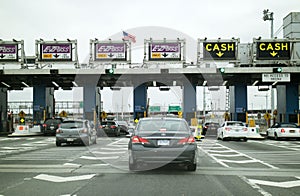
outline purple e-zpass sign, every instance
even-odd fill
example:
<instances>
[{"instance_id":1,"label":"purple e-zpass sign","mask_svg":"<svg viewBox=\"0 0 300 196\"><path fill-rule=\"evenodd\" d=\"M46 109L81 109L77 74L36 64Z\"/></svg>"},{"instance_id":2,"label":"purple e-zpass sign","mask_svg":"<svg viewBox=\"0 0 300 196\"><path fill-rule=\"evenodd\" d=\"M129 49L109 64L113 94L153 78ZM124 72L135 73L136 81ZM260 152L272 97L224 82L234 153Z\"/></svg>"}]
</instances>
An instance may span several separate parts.
<instances>
[{"instance_id":1,"label":"purple e-zpass sign","mask_svg":"<svg viewBox=\"0 0 300 196\"><path fill-rule=\"evenodd\" d=\"M149 46L149 60L169 60L173 60L180 61L181 59L181 44L179 43L150 43Z\"/></svg>"},{"instance_id":2,"label":"purple e-zpass sign","mask_svg":"<svg viewBox=\"0 0 300 196\"><path fill-rule=\"evenodd\" d=\"M95 46L95 60L113 60L126 61L127 55L127 48L125 43L96 43Z\"/></svg>"},{"instance_id":3,"label":"purple e-zpass sign","mask_svg":"<svg viewBox=\"0 0 300 196\"><path fill-rule=\"evenodd\" d=\"M0 61L18 61L18 45L16 44L0 44Z\"/></svg>"},{"instance_id":4,"label":"purple e-zpass sign","mask_svg":"<svg viewBox=\"0 0 300 196\"><path fill-rule=\"evenodd\" d=\"M44 43L46 44L40 44L40 54L41 60L54 61L72 61L72 44L50 44Z\"/></svg>"}]
</instances>

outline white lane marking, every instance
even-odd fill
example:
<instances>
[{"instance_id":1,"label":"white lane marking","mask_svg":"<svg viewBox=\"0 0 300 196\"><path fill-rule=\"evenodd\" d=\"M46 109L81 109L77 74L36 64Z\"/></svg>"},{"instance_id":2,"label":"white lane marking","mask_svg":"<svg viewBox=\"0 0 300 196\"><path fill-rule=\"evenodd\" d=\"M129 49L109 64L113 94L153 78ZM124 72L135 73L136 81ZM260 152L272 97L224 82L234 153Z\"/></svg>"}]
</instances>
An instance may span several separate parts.
<instances>
[{"instance_id":1,"label":"white lane marking","mask_svg":"<svg viewBox=\"0 0 300 196\"><path fill-rule=\"evenodd\" d=\"M205 154L221 165L225 166L223 167L231 168L229 166L221 161L215 157L211 155L211 154L204 150L202 150ZM202 148L198 146L199 150L200 149Z\"/></svg>"},{"instance_id":2,"label":"white lane marking","mask_svg":"<svg viewBox=\"0 0 300 196\"><path fill-rule=\"evenodd\" d=\"M290 150L299 151L300 149L300 147L298 150L298 145L293 143L274 141L267 141L263 142L261 141L257 141L254 140L250 142L257 143L273 146L282 148Z\"/></svg>"},{"instance_id":3,"label":"white lane marking","mask_svg":"<svg viewBox=\"0 0 300 196\"><path fill-rule=\"evenodd\" d=\"M214 153L223 153L234 152L236 151L229 149L231 150L223 150L219 151L213 150L207 150L207 152Z\"/></svg>"},{"instance_id":4,"label":"white lane marking","mask_svg":"<svg viewBox=\"0 0 300 196\"><path fill-rule=\"evenodd\" d=\"M126 148L101 148L101 150L115 151L126 150L128 150L127 146Z\"/></svg>"},{"instance_id":5,"label":"white lane marking","mask_svg":"<svg viewBox=\"0 0 300 196\"><path fill-rule=\"evenodd\" d=\"M212 156L219 157L241 157L244 155L240 154L211 154Z\"/></svg>"},{"instance_id":6,"label":"white lane marking","mask_svg":"<svg viewBox=\"0 0 300 196\"><path fill-rule=\"evenodd\" d=\"M222 162L231 163L237 163L241 164L246 163L255 163L259 161L255 160L232 160L218 159Z\"/></svg>"},{"instance_id":7,"label":"white lane marking","mask_svg":"<svg viewBox=\"0 0 300 196\"><path fill-rule=\"evenodd\" d=\"M264 162L260 160L256 159L245 154L237 151L225 146L218 143L217 145L223 147L224 150L219 151L211 150L206 150L201 147L199 148L203 151L210 157L216 161L218 163L226 167L231 167L224 163L225 162L231 162L232 164L232 161L230 160L219 159L214 156L214 154L209 153L211 152L215 153L219 153L230 152L235 153L243 157L245 157L249 159L250 160L237 161L234 163L241 163L239 164L246 163L256 163L254 162L260 163L269 167L273 169L279 169L279 168L272 165Z\"/></svg>"},{"instance_id":8,"label":"white lane marking","mask_svg":"<svg viewBox=\"0 0 300 196\"><path fill-rule=\"evenodd\" d=\"M93 151L90 153L97 154L120 154L127 153L125 151L111 152L101 152L97 151Z\"/></svg>"},{"instance_id":9,"label":"white lane marking","mask_svg":"<svg viewBox=\"0 0 300 196\"><path fill-rule=\"evenodd\" d=\"M117 159L120 157L118 156L104 157L98 157L84 156L79 157L82 159L93 160L104 160L113 159Z\"/></svg>"},{"instance_id":10,"label":"white lane marking","mask_svg":"<svg viewBox=\"0 0 300 196\"><path fill-rule=\"evenodd\" d=\"M268 181L252 179L249 179L249 181L255 184L257 184L269 186L284 188L291 188L295 187L300 186L300 180L290 181L280 182ZM297 177L298 179L300 178L298 177Z\"/></svg>"},{"instance_id":11,"label":"white lane marking","mask_svg":"<svg viewBox=\"0 0 300 196\"><path fill-rule=\"evenodd\" d=\"M82 165L80 164L70 163L66 163L62 165L65 166L69 166L80 167Z\"/></svg>"},{"instance_id":12,"label":"white lane marking","mask_svg":"<svg viewBox=\"0 0 300 196\"><path fill-rule=\"evenodd\" d=\"M97 174L83 175L79 176L63 177L51 175L44 174L40 174L40 175L34 177L34 179L42 180L46 181L57 182L68 182L73 181L88 180L94 177Z\"/></svg>"},{"instance_id":13,"label":"white lane marking","mask_svg":"<svg viewBox=\"0 0 300 196\"><path fill-rule=\"evenodd\" d=\"M16 140L20 140L22 138L1 138L0 141L9 141Z\"/></svg>"},{"instance_id":14,"label":"white lane marking","mask_svg":"<svg viewBox=\"0 0 300 196\"><path fill-rule=\"evenodd\" d=\"M260 187L256 184L251 181L249 181L246 177L242 176L239 176L239 178L240 178L245 182L250 185L253 189L255 189L264 196L272 196L272 195Z\"/></svg>"}]
</instances>

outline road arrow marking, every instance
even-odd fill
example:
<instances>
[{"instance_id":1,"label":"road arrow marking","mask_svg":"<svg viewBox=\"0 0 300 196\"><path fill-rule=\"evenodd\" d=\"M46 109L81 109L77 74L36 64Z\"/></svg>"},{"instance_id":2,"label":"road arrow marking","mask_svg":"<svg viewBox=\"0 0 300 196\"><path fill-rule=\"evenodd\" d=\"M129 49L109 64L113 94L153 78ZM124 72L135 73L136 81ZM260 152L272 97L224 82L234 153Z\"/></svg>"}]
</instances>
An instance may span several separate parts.
<instances>
[{"instance_id":1,"label":"road arrow marking","mask_svg":"<svg viewBox=\"0 0 300 196\"><path fill-rule=\"evenodd\" d=\"M88 180L94 177L97 174L84 175L78 176L64 177L49 175L45 174L41 174L39 175L34 177L34 179L42 180L46 181L55 182L68 182L73 181Z\"/></svg>"},{"instance_id":2,"label":"road arrow marking","mask_svg":"<svg viewBox=\"0 0 300 196\"><path fill-rule=\"evenodd\" d=\"M252 183L263 185L277 187L286 188L290 188L300 186L300 180L291 181L281 182L266 181L262 180L250 179L248 180ZM299 179L300 179L300 177L295 177Z\"/></svg>"},{"instance_id":3,"label":"road arrow marking","mask_svg":"<svg viewBox=\"0 0 300 196\"><path fill-rule=\"evenodd\" d=\"M222 57L224 53L223 54L220 50L218 53L216 53L217 56Z\"/></svg>"},{"instance_id":4,"label":"road arrow marking","mask_svg":"<svg viewBox=\"0 0 300 196\"><path fill-rule=\"evenodd\" d=\"M277 52L273 51L270 53L274 58L277 54Z\"/></svg>"}]
</instances>

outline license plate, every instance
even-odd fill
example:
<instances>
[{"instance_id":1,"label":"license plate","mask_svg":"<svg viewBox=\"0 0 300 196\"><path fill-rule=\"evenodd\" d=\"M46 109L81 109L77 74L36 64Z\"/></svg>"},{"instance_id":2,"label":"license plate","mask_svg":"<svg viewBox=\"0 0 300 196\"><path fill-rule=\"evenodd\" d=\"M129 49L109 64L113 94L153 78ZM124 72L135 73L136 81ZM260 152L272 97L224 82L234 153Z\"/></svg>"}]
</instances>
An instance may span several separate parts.
<instances>
[{"instance_id":1,"label":"license plate","mask_svg":"<svg viewBox=\"0 0 300 196\"><path fill-rule=\"evenodd\" d=\"M289 132L291 133L295 133L295 130L290 130Z\"/></svg>"},{"instance_id":2,"label":"license plate","mask_svg":"<svg viewBox=\"0 0 300 196\"><path fill-rule=\"evenodd\" d=\"M170 141L168 140L158 140L158 145L164 146L169 145L170 145Z\"/></svg>"},{"instance_id":3,"label":"license plate","mask_svg":"<svg viewBox=\"0 0 300 196\"><path fill-rule=\"evenodd\" d=\"M55 127L54 126L50 126L50 128L52 131Z\"/></svg>"},{"instance_id":4,"label":"license plate","mask_svg":"<svg viewBox=\"0 0 300 196\"><path fill-rule=\"evenodd\" d=\"M75 140L72 138L67 138L67 141L71 142Z\"/></svg>"}]
</instances>

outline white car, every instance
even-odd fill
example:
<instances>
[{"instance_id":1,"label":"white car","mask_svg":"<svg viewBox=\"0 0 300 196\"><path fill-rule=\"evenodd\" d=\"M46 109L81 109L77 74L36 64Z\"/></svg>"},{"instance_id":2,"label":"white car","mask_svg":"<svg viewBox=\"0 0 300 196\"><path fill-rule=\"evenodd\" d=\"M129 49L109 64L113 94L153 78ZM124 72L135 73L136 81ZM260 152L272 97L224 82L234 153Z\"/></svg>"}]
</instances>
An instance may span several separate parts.
<instances>
[{"instance_id":1,"label":"white car","mask_svg":"<svg viewBox=\"0 0 300 196\"><path fill-rule=\"evenodd\" d=\"M268 138L273 138L276 140L278 140L282 138L293 138L300 139L300 127L296 125L298 124L292 123L275 123L272 127L267 129L266 133Z\"/></svg>"},{"instance_id":2,"label":"white car","mask_svg":"<svg viewBox=\"0 0 300 196\"><path fill-rule=\"evenodd\" d=\"M244 124L243 122L239 121L225 121L217 131L217 139L223 139L221 140L232 139L242 139L245 141L249 140L248 139L248 129Z\"/></svg>"}]
</instances>

